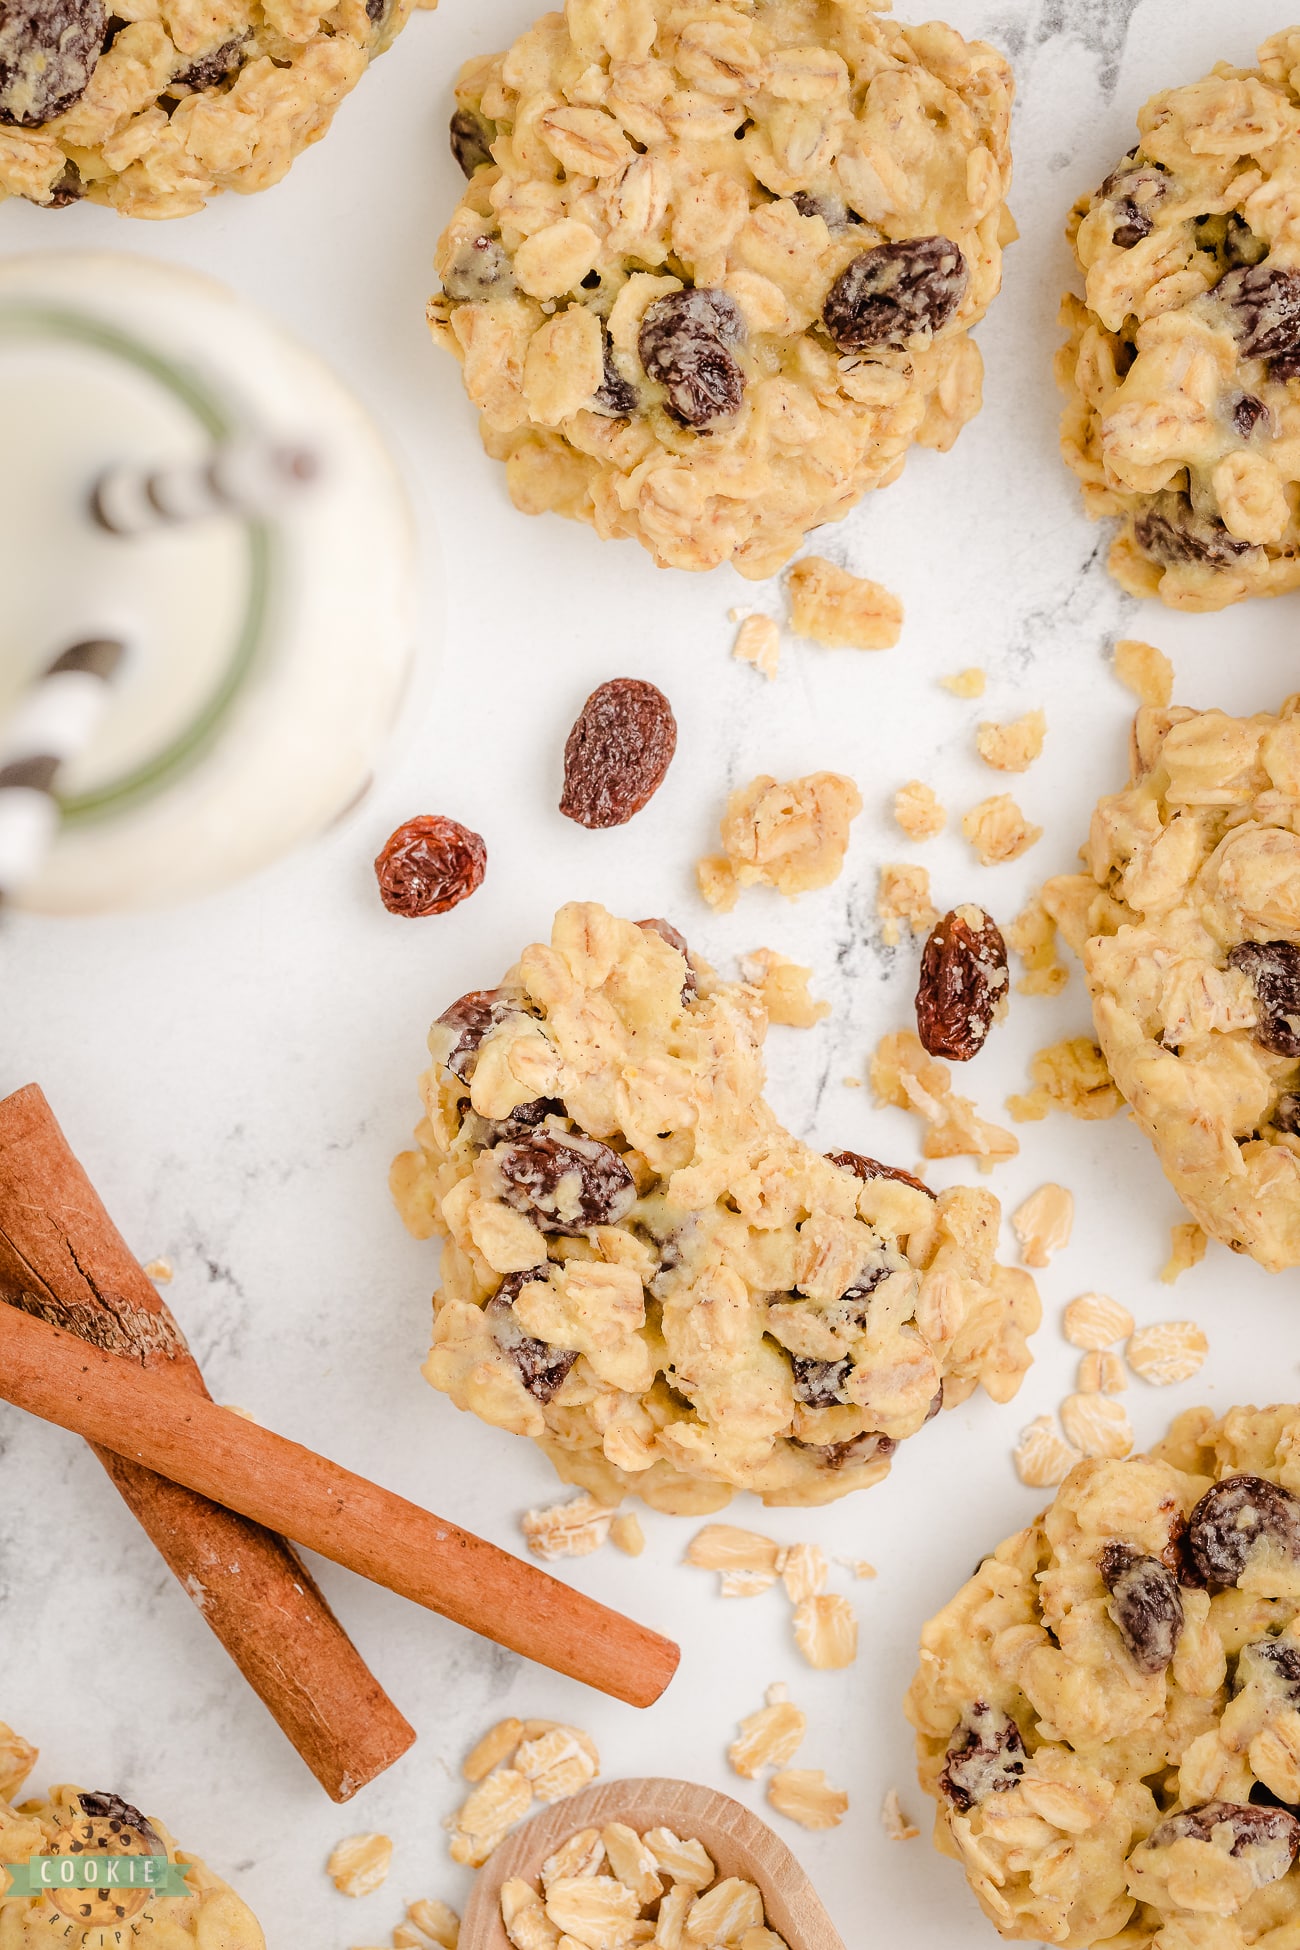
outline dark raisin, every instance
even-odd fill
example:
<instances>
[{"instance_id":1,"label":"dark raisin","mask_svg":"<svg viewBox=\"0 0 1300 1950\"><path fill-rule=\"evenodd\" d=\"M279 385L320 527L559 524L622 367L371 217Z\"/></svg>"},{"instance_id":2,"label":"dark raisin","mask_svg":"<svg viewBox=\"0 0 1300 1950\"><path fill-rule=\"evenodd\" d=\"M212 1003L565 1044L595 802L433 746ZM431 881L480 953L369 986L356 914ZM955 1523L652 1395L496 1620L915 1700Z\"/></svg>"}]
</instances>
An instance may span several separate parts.
<instances>
[{"instance_id":1,"label":"dark raisin","mask_svg":"<svg viewBox=\"0 0 1300 1950\"><path fill-rule=\"evenodd\" d=\"M681 991L683 1003L694 1001L698 994L698 980L695 969L690 963L688 945L685 938L675 926L660 916L640 920L636 925L643 930L653 932L679 953L686 962L686 972Z\"/></svg>"},{"instance_id":2,"label":"dark raisin","mask_svg":"<svg viewBox=\"0 0 1300 1950\"><path fill-rule=\"evenodd\" d=\"M1223 236L1220 248L1225 263L1232 268L1257 265L1268 255L1269 243L1251 230L1248 224L1235 212L1229 212L1223 220Z\"/></svg>"},{"instance_id":3,"label":"dark raisin","mask_svg":"<svg viewBox=\"0 0 1300 1950\"><path fill-rule=\"evenodd\" d=\"M970 273L961 250L945 236L929 236L882 244L857 256L832 283L824 305L823 321L828 334L842 352L857 352L884 345L901 346L934 335L955 312L967 289Z\"/></svg>"},{"instance_id":4,"label":"dark raisin","mask_svg":"<svg viewBox=\"0 0 1300 1950\"><path fill-rule=\"evenodd\" d=\"M508 298L516 289L511 261L497 237L486 232L461 243L454 258L443 273L442 283L445 294L458 301L471 302Z\"/></svg>"},{"instance_id":5,"label":"dark raisin","mask_svg":"<svg viewBox=\"0 0 1300 1950\"><path fill-rule=\"evenodd\" d=\"M1278 1130L1291 1135L1300 1135L1300 1095L1293 1093L1284 1093L1278 1100L1273 1113L1272 1122Z\"/></svg>"},{"instance_id":6,"label":"dark raisin","mask_svg":"<svg viewBox=\"0 0 1300 1950\"><path fill-rule=\"evenodd\" d=\"M48 123L76 103L85 92L104 46L109 18L102 0L5 0L0 10L0 124L32 128Z\"/></svg>"},{"instance_id":7,"label":"dark raisin","mask_svg":"<svg viewBox=\"0 0 1300 1950\"><path fill-rule=\"evenodd\" d=\"M1238 396L1232 410L1233 425L1243 439L1249 439L1260 421L1268 421L1268 409L1263 401L1254 396L1244 393Z\"/></svg>"},{"instance_id":8,"label":"dark raisin","mask_svg":"<svg viewBox=\"0 0 1300 1950\"><path fill-rule=\"evenodd\" d=\"M796 1441L796 1446L809 1452L820 1466L832 1472L837 1472L847 1467L863 1465L875 1460L888 1460L897 1448L897 1440L877 1432L866 1432L842 1442L827 1444L809 1444Z\"/></svg>"},{"instance_id":9,"label":"dark raisin","mask_svg":"<svg viewBox=\"0 0 1300 1950\"><path fill-rule=\"evenodd\" d=\"M500 1119L484 1120L482 1139L485 1146L490 1147L502 1142L511 1141L528 1133L550 1116L564 1116L566 1112L563 1102L548 1098L537 1098L515 1106L508 1115Z\"/></svg>"},{"instance_id":10,"label":"dark raisin","mask_svg":"<svg viewBox=\"0 0 1300 1950\"><path fill-rule=\"evenodd\" d=\"M62 208L82 199L85 193L84 183L76 164L69 159L55 184L44 208Z\"/></svg>"},{"instance_id":11,"label":"dark raisin","mask_svg":"<svg viewBox=\"0 0 1300 1950\"><path fill-rule=\"evenodd\" d=\"M1228 965L1247 974L1255 990L1259 1010L1253 1038L1265 1049L1275 1054L1293 1058L1300 1057L1300 945L1280 940L1264 943L1240 943L1228 953Z\"/></svg>"},{"instance_id":12,"label":"dark raisin","mask_svg":"<svg viewBox=\"0 0 1300 1950\"><path fill-rule=\"evenodd\" d=\"M612 351L608 343L605 347L602 383L591 399L592 410L603 416L613 418L628 418L638 411L640 400L636 387L619 373L613 361Z\"/></svg>"},{"instance_id":13,"label":"dark raisin","mask_svg":"<svg viewBox=\"0 0 1300 1950\"><path fill-rule=\"evenodd\" d=\"M1231 535L1220 520L1197 513L1186 493L1166 489L1154 496L1135 520L1134 535L1137 545L1150 559L1170 565L1186 562L1198 562L1214 565L1228 562L1250 551L1251 544Z\"/></svg>"},{"instance_id":14,"label":"dark raisin","mask_svg":"<svg viewBox=\"0 0 1300 1950\"><path fill-rule=\"evenodd\" d=\"M507 1275L497 1293L486 1305L485 1313L491 1324L493 1335L501 1349L514 1361L525 1389L543 1404L550 1402L558 1392L577 1361L576 1351L557 1348L522 1331L515 1316L514 1303L523 1286L531 1281L547 1279L547 1268L539 1267Z\"/></svg>"},{"instance_id":15,"label":"dark raisin","mask_svg":"<svg viewBox=\"0 0 1300 1950\"><path fill-rule=\"evenodd\" d=\"M247 36L240 36L226 42L191 64L173 77L167 86L167 94L186 94L217 86L240 68L242 52Z\"/></svg>"},{"instance_id":16,"label":"dark raisin","mask_svg":"<svg viewBox=\"0 0 1300 1950\"><path fill-rule=\"evenodd\" d=\"M559 809L567 817L595 831L624 824L648 803L663 781L676 749L677 725L668 700L653 684L640 680L623 678L606 682L589 696L567 739L564 756L564 786Z\"/></svg>"},{"instance_id":17,"label":"dark raisin","mask_svg":"<svg viewBox=\"0 0 1300 1950\"><path fill-rule=\"evenodd\" d=\"M1292 1559L1300 1558L1300 1500L1269 1480L1241 1473L1215 1484L1195 1506L1188 1521L1188 1546L1195 1570L1210 1584L1225 1587L1236 1585L1260 1539L1271 1543Z\"/></svg>"},{"instance_id":18,"label":"dark raisin","mask_svg":"<svg viewBox=\"0 0 1300 1950\"><path fill-rule=\"evenodd\" d=\"M479 1047L490 1030L509 1016L521 1012L518 993L492 990L467 992L436 1018L436 1022L457 1032L457 1036L444 1060L446 1067L461 1080L468 1081L472 1078Z\"/></svg>"},{"instance_id":19,"label":"dark raisin","mask_svg":"<svg viewBox=\"0 0 1300 1950\"><path fill-rule=\"evenodd\" d=\"M365 0L365 9L368 19L373 23L380 22L386 10L387 0Z\"/></svg>"},{"instance_id":20,"label":"dark raisin","mask_svg":"<svg viewBox=\"0 0 1300 1950\"><path fill-rule=\"evenodd\" d=\"M831 231L842 230L852 224L860 224L861 219L835 194L814 194L804 191L796 191L791 199L801 215L807 217L820 216Z\"/></svg>"},{"instance_id":21,"label":"dark raisin","mask_svg":"<svg viewBox=\"0 0 1300 1950\"><path fill-rule=\"evenodd\" d=\"M1129 250L1149 235L1153 227L1152 211L1167 192L1168 182L1165 172L1156 165L1145 164L1135 167L1122 165L1102 183L1099 195L1113 205L1112 241L1119 248ZM1131 157L1126 159L1126 165L1134 161Z\"/></svg>"},{"instance_id":22,"label":"dark raisin","mask_svg":"<svg viewBox=\"0 0 1300 1950\"><path fill-rule=\"evenodd\" d=\"M1252 1681L1267 1693L1292 1705L1300 1704L1300 1643L1292 1639L1268 1638L1246 1644L1240 1650L1232 1687L1234 1696Z\"/></svg>"},{"instance_id":23,"label":"dark raisin","mask_svg":"<svg viewBox=\"0 0 1300 1950\"><path fill-rule=\"evenodd\" d=\"M1184 1838L1218 1846L1234 1859L1249 1855L1257 1888L1278 1880L1288 1872L1300 1847L1300 1821L1283 1808L1215 1801L1173 1814L1159 1823L1143 1846L1147 1849L1160 1849Z\"/></svg>"},{"instance_id":24,"label":"dark raisin","mask_svg":"<svg viewBox=\"0 0 1300 1950\"><path fill-rule=\"evenodd\" d=\"M1214 296L1232 313L1234 332L1243 357L1269 360L1274 376L1285 378L1300 370L1300 272L1261 263L1228 270L1215 288Z\"/></svg>"},{"instance_id":25,"label":"dark raisin","mask_svg":"<svg viewBox=\"0 0 1300 1950\"><path fill-rule=\"evenodd\" d=\"M865 1183L880 1177L904 1183L934 1199L938 1196L921 1180L912 1174L900 1168L887 1166L872 1158L849 1150L842 1150L825 1154L829 1161L840 1167L851 1171Z\"/></svg>"},{"instance_id":26,"label":"dark raisin","mask_svg":"<svg viewBox=\"0 0 1300 1950\"><path fill-rule=\"evenodd\" d=\"M495 137L495 125L470 108L460 107L452 114L449 130L451 151L458 165L467 179L472 177L479 167L492 165L491 143Z\"/></svg>"},{"instance_id":27,"label":"dark raisin","mask_svg":"<svg viewBox=\"0 0 1300 1950\"><path fill-rule=\"evenodd\" d=\"M810 1407L819 1408L845 1403L843 1389L852 1365L851 1361L826 1362L798 1356L791 1356L794 1375L794 1393L797 1400Z\"/></svg>"},{"instance_id":28,"label":"dark raisin","mask_svg":"<svg viewBox=\"0 0 1300 1950\"><path fill-rule=\"evenodd\" d=\"M636 1200L635 1185L627 1165L608 1145L578 1134L561 1134L548 1129L528 1135L494 1153L503 1184L502 1196L508 1203L534 1220L544 1231L578 1236L596 1226L616 1224L628 1214Z\"/></svg>"},{"instance_id":29,"label":"dark raisin","mask_svg":"<svg viewBox=\"0 0 1300 1950\"><path fill-rule=\"evenodd\" d=\"M445 913L467 898L482 884L486 867L486 846L481 836L454 820L440 816L420 816L404 823L390 837L374 863L381 899L391 913L412 918Z\"/></svg>"},{"instance_id":30,"label":"dark raisin","mask_svg":"<svg viewBox=\"0 0 1300 1950\"><path fill-rule=\"evenodd\" d=\"M638 338L638 354L649 378L666 388L668 413L684 425L698 429L735 414L742 404L746 378L732 348L742 343L746 332L738 307L726 291L690 288L656 299L645 311Z\"/></svg>"},{"instance_id":31,"label":"dark raisin","mask_svg":"<svg viewBox=\"0 0 1300 1950\"><path fill-rule=\"evenodd\" d=\"M1024 1771L1025 1749L1017 1724L1001 1710L977 1700L965 1714L947 1751L945 1768L939 1779L939 1788L959 1811L966 1811L983 1801L990 1793L1010 1790Z\"/></svg>"},{"instance_id":32,"label":"dark raisin","mask_svg":"<svg viewBox=\"0 0 1300 1950\"><path fill-rule=\"evenodd\" d=\"M915 1007L919 1038L929 1054L962 1062L973 1058L983 1046L999 1004L1006 1002L1009 963L1001 931L984 910L967 905L946 914L932 929L923 950Z\"/></svg>"},{"instance_id":33,"label":"dark raisin","mask_svg":"<svg viewBox=\"0 0 1300 1950\"><path fill-rule=\"evenodd\" d=\"M1108 1608L1134 1664L1144 1673L1163 1672L1172 1661L1184 1621L1183 1603L1175 1578L1160 1559L1141 1553L1120 1541L1106 1544L1098 1559L1099 1573L1112 1599Z\"/></svg>"}]
</instances>

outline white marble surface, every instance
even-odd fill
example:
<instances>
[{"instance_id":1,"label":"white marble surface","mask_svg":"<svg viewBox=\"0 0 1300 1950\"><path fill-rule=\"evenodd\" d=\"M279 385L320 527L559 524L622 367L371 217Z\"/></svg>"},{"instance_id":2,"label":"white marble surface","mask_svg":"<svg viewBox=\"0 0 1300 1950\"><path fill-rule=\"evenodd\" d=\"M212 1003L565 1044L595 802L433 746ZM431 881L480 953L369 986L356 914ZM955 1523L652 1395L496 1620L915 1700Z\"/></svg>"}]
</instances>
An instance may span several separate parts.
<instances>
[{"instance_id":1,"label":"white marble surface","mask_svg":"<svg viewBox=\"0 0 1300 1950\"><path fill-rule=\"evenodd\" d=\"M146 920L10 923L0 938L0 1088L38 1078L139 1256L175 1261L170 1297L219 1397L511 1546L520 1510L555 1490L531 1449L461 1417L420 1380L435 1255L404 1237L386 1201L384 1169L412 1123L427 1020L464 988L490 982L567 897L673 916L713 960L764 942L810 960L835 1013L817 1031L772 1033L772 1094L799 1133L909 1160L917 1142L909 1120L844 1087L879 1034L908 1020L915 956L883 949L872 913L877 865L910 852L885 817L891 790L912 775L933 780L955 812L1001 785L971 755L974 721L1043 704L1051 727L1045 758L1015 787L1046 837L1017 865L982 871L951 835L925 848L942 903L977 897L1007 920L1039 877L1069 867L1096 792L1121 781L1129 700L1104 663L1114 634L1147 633L1174 656L1182 702L1270 708L1294 685L1295 598L1215 618L1174 618L1120 597L1057 456L1051 370L1065 208L1128 148L1134 111L1152 88L1249 53L1281 17L1263 0L1224 9L1208 0L947 0L955 24L1004 45L1019 69L1015 208L1022 227L1002 298L979 333L990 372L984 412L948 457L918 452L899 483L818 543L902 594L908 625L896 651L868 656L789 643L773 685L728 660L730 605L777 600L724 570L693 580L557 520L518 516L479 447L452 363L429 347L422 320L433 240L457 186L443 136L454 67L526 25L530 0L444 0L440 14L418 17L283 187L170 226L129 225L94 209L0 211L3 250L95 244L156 254L211 270L261 302L329 356L381 418L416 486L428 555L447 564L446 654L368 804L329 839L231 895ZM681 1637L684 1670L662 1705L643 1715L593 1697L325 1566L321 1582L421 1738L411 1754L345 1811L327 1803L178 1592L82 1446L0 1407L0 1712L43 1746L40 1776L114 1788L165 1817L249 1895L276 1950L384 1943L406 1897L464 1894L441 1832L467 1744L502 1711L576 1718L598 1737L607 1772L683 1773L762 1801L728 1774L723 1747L768 1682L785 1678L811 1718L803 1755L852 1794L846 1826L822 1837L787 1830L853 1950L884 1929L920 1950L992 1940L955 1866L883 1839L876 1812L889 1784L923 1820L900 1703L921 1622L1041 1499L1017 1484L1008 1457L1018 1429L1071 1385L1059 1307L1089 1286L1117 1293L1145 1321L1193 1313L1212 1336L1212 1359L1197 1383L1128 1397L1140 1440L1154 1438L1177 1407L1293 1395L1300 1344L1294 1274L1271 1279L1218 1248L1171 1293L1155 1281L1178 1208L1143 1144L1121 1121L1085 1126L1059 1118L1022 1129L1022 1155L995 1175L1006 1208L1051 1176L1077 1192L1075 1239L1041 1279L1047 1314L1035 1367L1014 1406L970 1403L905 1448L887 1485L821 1513L735 1514L876 1562L879 1580L855 1586L863 1652L848 1675L813 1675L798 1661L780 1596L729 1606L679 1560L690 1527L653 1515L639 1562L608 1552L563 1571L575 1583ZM868 800L840 883L791 907L758 893L720 920L694 894L690 863L712 842L725 787L759 769L785 775L823 765L852 772ZM654 678L672 697L682 734L666 787L628 829L593 836L556 813L559 750L576 708L594 683L621 673ZM368 862L395 822L425 809L452 813L485 833L491 854L485 889L450 917L410 925L379 909ZM969 1076L986 1112L1022 1083L1028 1053L1088 1019L1078 977L1055 1003L1019 1001ZM388 1888L349 1905L322 1873L331 1844L359 1827L388 1830L398 1845ZM955 701L934 679L971 662L990 671L983 705Z\"/></svg>"}]
</instances>

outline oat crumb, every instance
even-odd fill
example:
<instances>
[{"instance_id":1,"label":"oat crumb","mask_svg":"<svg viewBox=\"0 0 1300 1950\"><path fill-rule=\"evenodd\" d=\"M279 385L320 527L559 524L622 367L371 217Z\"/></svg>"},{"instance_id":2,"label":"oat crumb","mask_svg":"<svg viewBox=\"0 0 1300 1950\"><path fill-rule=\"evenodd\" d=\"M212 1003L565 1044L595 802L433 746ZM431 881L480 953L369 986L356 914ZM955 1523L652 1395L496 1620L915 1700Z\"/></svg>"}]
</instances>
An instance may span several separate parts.
<instances>
[{"instance_id":1,"label":"oat crumb","mask_svg":"<svg viewBox=\"0 0 1300 1950\"><path fill-rule=\"evenodd\" d=\"M168 1284L174 1279L174 1268L170 1260L164 1257L157 1257L147 1262L143 1269L147 1276L157 1284Z\"/></svg>"},{"instance_id":2,"label":"oat crumb","mask_svg":"<svg viewBox=\"0 0 1300 1950\"><path fill-rule=\"evenodd\" d=\"M826 647L845 647L873 650L891 648L898 642L903 619L902 603L880 584L856 576L815 554L794 562L785 574L793 631Z\"/></svg>"},{"instance_id":3,"label":"oat crumb","mask_svg":"<svg viewBox=\"0 0 1300 1950\"><path fill-rule=\"evenodd\" d=\"M759 991L770 1023L801 1028L811 1027L831 1013L831 1004L812 998L808 986L813 971L778 952L765 948L760 948L740 957L739 970L743 982Z\"/></svg>"},{"instance_id":4,"label":"oat crumb","mask_svg":"<svg viewBox=\"0 0 1300 1950\"><path fill-rule=\"evenodd\" d=\"M1016 984L1018 992L1028 995L1054 995L1068 983L1069 971L1056 954L1056 924L1040 900L1034 899L1028 904L1005 931L1006 940L1023 963L1025 973Z\"/></svg>"},{"instance_id":5,"label":"oat crumb","mask_svg":"<svg viewBox=\"0 0 1300 1950\"><path fill-rule=\"evenodd\" d=\"M1160 707L1168 705L1173 693L1173 667L1167 656L1155 647L1141 640L1123 639L1115 644L1113 667L1117 679L1146 705Z\"/></svg>"},{"instance_id":6,"label":"oat crumb","mask_svg":"<svg viewBox=\"0 0 1300 1950\"><path fill-rule=\"evenodd\" d=\"M862 1088L864 1080L860 1077L856 1075L845 1075L842 1080L843 1087L854 1089Z\"/></svg>"},{"instance_id":7,"label":"oat crumb","mask_svg":"<svg viewBox=\"0 0 1300 1950\"><path fill-rule=\"evenodd\" d=\"M1024 772L1041 755L1046 733L1046 719L1042 709L1036 709L1015 720L1002 724L991 721L981 721L976 734L976 745L980 758L993 769L1016 773Z\"/></svg>"},{"instance_id":8,"label":"oat crumb","mask_svg":"<svg viewBox=\"0 0 1300 1950\"><path fill-rule=\"evenodd\" d=\"M851 822L862 811L862 800L854 781L842 775L822 772L784 783L762 774L730 795L721 823L722 856L709 856L697 863L697 881L704 899L721 911L731 910L742 888L763 883L792 898L805 891L826 887L838 877L844 862Z\"/></svg>"},{"instance_id":9,"label":"oat crumb","mask_svg":"<svg viewBox=\"0 0 1300 1950\"><path fill-rule=\"evenodd\" d=\"M938 679L941 687L957 697L971 699L977 698L983 695L986 687L986 674L981 667L968 667L958 672Z\"/></svg>"},{"instance_id":10,"label":"oat crumb","mask_svg":"<svg viewBox=\"0 0 1300 1950\"><path fill-rule=\"evenodd\" d=\"M1009 794L993 795L980 802L962 817L962 830L983 865L992 865L1008 862L1020 857L1042 837L1042 828L1030 824Z\"/></svg>"},{"instance_id":11,"label":"oat crumb","mask_svg":"<svg viewBox=\"0 0 1300 1950\"><path fill-rule=\"evenodd\" d=\"M892 947L900 940L899 923L905 921L913 934L927 934L940 917L931 901L929 872L925 867L909 863L883 865L878 872L877 913L883 924L882 933L885 943Z\"/></svg>"},{"instance_id":12,"label":"oat crumb","mask_svg":"<svg viewBox=\"0 0 1300 1950\"><path fill-rule=\"evenodd\" d=\"M893 802L894 818L899 827L914 840L921 841L938 835L944 828L947 817L946 810L939 801L932 787L919 780L911 780L896 792Z\"/></svg>"},{"instance_id":13,"label":"oat crumb","mask_svg":"<svg viewBox=\"0 0 1300 1950\"><path fill-rule=\"evenodd\" d=\"M1060 1185L1049 1182L1030 1195L1012 1215L1011 1224L1020 1244L1023 1263L1031 1268L1041 1268L1047 1265L1054 1254L1068 1244L1073 1224L1074 1206L1072 1194Z\"/></svg>"},{"instance_id":14,"label":"oat crumb","mask_svg":"<svg viewBox=\"0 0 1300 1950\"><path fill-rule=\"evenodd\" d=\"M743 612L732 610L731 619L740 622L733 645L732 656L739 661L749 663L765 678L771 679L777 672L780 654L780 633L775 619L761 612Z\"/></svg>"},{"instance_id":15,"label":"oat crumb","mask_svg":"<svg viewBox=\"0 0 1300 1950\"><path fill-rule=\"evenodd\" d=\"M1175 1223L1171 1228L1171 1246L1170 1255L1159 1276L1163 1284L1173 1284L1183 1273L1203 1260L1208 1242L1207 1235L1196 1222Z\"/></svg>"},{"instance_id":16,"label":"oat crumb","mask_svg":"<svg viewBox=\"0 0 1300 1950\"><path fill-rule=\"evenodd\" d=\"M862 1580L868 1580L875 1579L878 1574L877 1569L867 1560L844 1557L837 1557L834 1561L838 1565L847 1570L856 1578Z\"/></svg>"},{"instance_id":17,"label":"oat crumb","mask_svg":"<svg viewBox=\"0 0 1300 1950\"><path fill-rule=\"evenodd\" d=\"M927 1127L921 1151L927 1160L956 1156L974 1156L985 1170L1017 1154L1020 1145L1014 1135L980 1118L972 1101L953 1091L948 1067L929 1057L914 1032L902 1031L883 1037L870 1059L869 1076L877 1102L911 1110L923 1119Z\"/></svg>"},{"instance_id":18,"label":"oat crumb","mask_svg":"<svg viewBox=\"0 0 1300 1950\"><path fill-rule=\"evenodd\" d=\"M919 1829L902 1808L897 1789L892 1787L886 1792L881 1811L881 1822L887 1838L893 1841L905 1841L916 1838L919 1834Z\"/></svg>"},{"instance_id":19,"label":"oat crumb","mask_svg":"<svg viewBox=\"0 0 1300 1950\"><path fill-rule=\"evenodd\" d=\"M1007 1098L1007 1106L1015 1121L1035 1121L1043 1118L1055 1108L1085 1122L1113 1117L1123 1106L1124 1101L1112 1080L1103 1053L1094 1039L1085 1036L1066 1039L1037 1052L1031 1061L1030 1072L1036 1087L1028 1093Z\"/></svg>"},{"instance_id":20,"label":"oat crumb","mask_svg":"<svg viewBox=\"0 0 1300 1950\"><path fill-rule=\"evenodd\" d=\"M615 1515L610 1527L610 1541L624 1554L634 1557L641 1555L644 1550L646 1540L641 1523L634 1513Z\"/></svg>"}]
</instances>

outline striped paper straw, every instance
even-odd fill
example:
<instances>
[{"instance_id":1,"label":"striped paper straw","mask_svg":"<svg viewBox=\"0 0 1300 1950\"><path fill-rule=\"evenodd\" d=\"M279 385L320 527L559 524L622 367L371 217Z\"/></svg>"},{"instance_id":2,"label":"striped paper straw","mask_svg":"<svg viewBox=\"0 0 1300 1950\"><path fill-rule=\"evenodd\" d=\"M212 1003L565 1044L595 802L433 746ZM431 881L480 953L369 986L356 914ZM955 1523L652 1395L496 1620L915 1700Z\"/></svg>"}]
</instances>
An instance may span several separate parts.
<instances>
[{"instance_id":1,"label":"striped paper straw","mask_svg":"<svg viewBox=\"0 0 1300 1950\"><path fill-rule=\"evenodd\" d=\"M0 735L0 903L18 891L39 872L57 833L60 815L54 789L62 766L86 749L102 717L112 681L124 656L124 645L117 640L98 639L79 643L62 654L33 685Z\"/></svg>"},{"instance_id":2,"label":"striped paper straw","mask_svg":"<svg viewBox=\"0 0 1300 1950\"><path fill-rule=\"evenodd\" d=\"M131 536L222 515L257 518L273 513L291 496L319 476L319 458L311 449L242 439L218 447L206 458L149 469L132 466L111 467L96 483L89 498L92 515L100 525L116 535Z\"/></svg>"}]
</instances>

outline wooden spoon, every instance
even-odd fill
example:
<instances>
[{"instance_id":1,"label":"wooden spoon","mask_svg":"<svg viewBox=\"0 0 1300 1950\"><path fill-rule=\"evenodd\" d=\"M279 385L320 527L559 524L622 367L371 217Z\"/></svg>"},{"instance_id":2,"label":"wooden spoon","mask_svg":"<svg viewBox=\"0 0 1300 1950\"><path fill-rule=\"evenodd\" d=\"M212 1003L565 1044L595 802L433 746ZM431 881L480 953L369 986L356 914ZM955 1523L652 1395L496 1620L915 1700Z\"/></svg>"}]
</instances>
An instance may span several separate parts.
<instances>
[{"instance_id":1,"label":"wooden spoon","mask_svg":"<svg viewBox=\"0 0 1300 1950\"><path fill-rule=\"evenodd\" d=\"M462 1920L459 1950L512 1950L500 1914L500 1887L517 1876L537 1886L542 1863L577 1830L622 1821L639 1832L666 1825L683 1839L700 1839L716 1864L720 1877L735 1876L754 1882L762 1893L768 1927L783 1937L791 1950L846 1950L809 1880L784 1842L750 1810L718 1791L676 1780L652 1778L608 1781L561 1801L523 1825L498 1848L478 1876Z\"/></svg>"}]
</instances>

